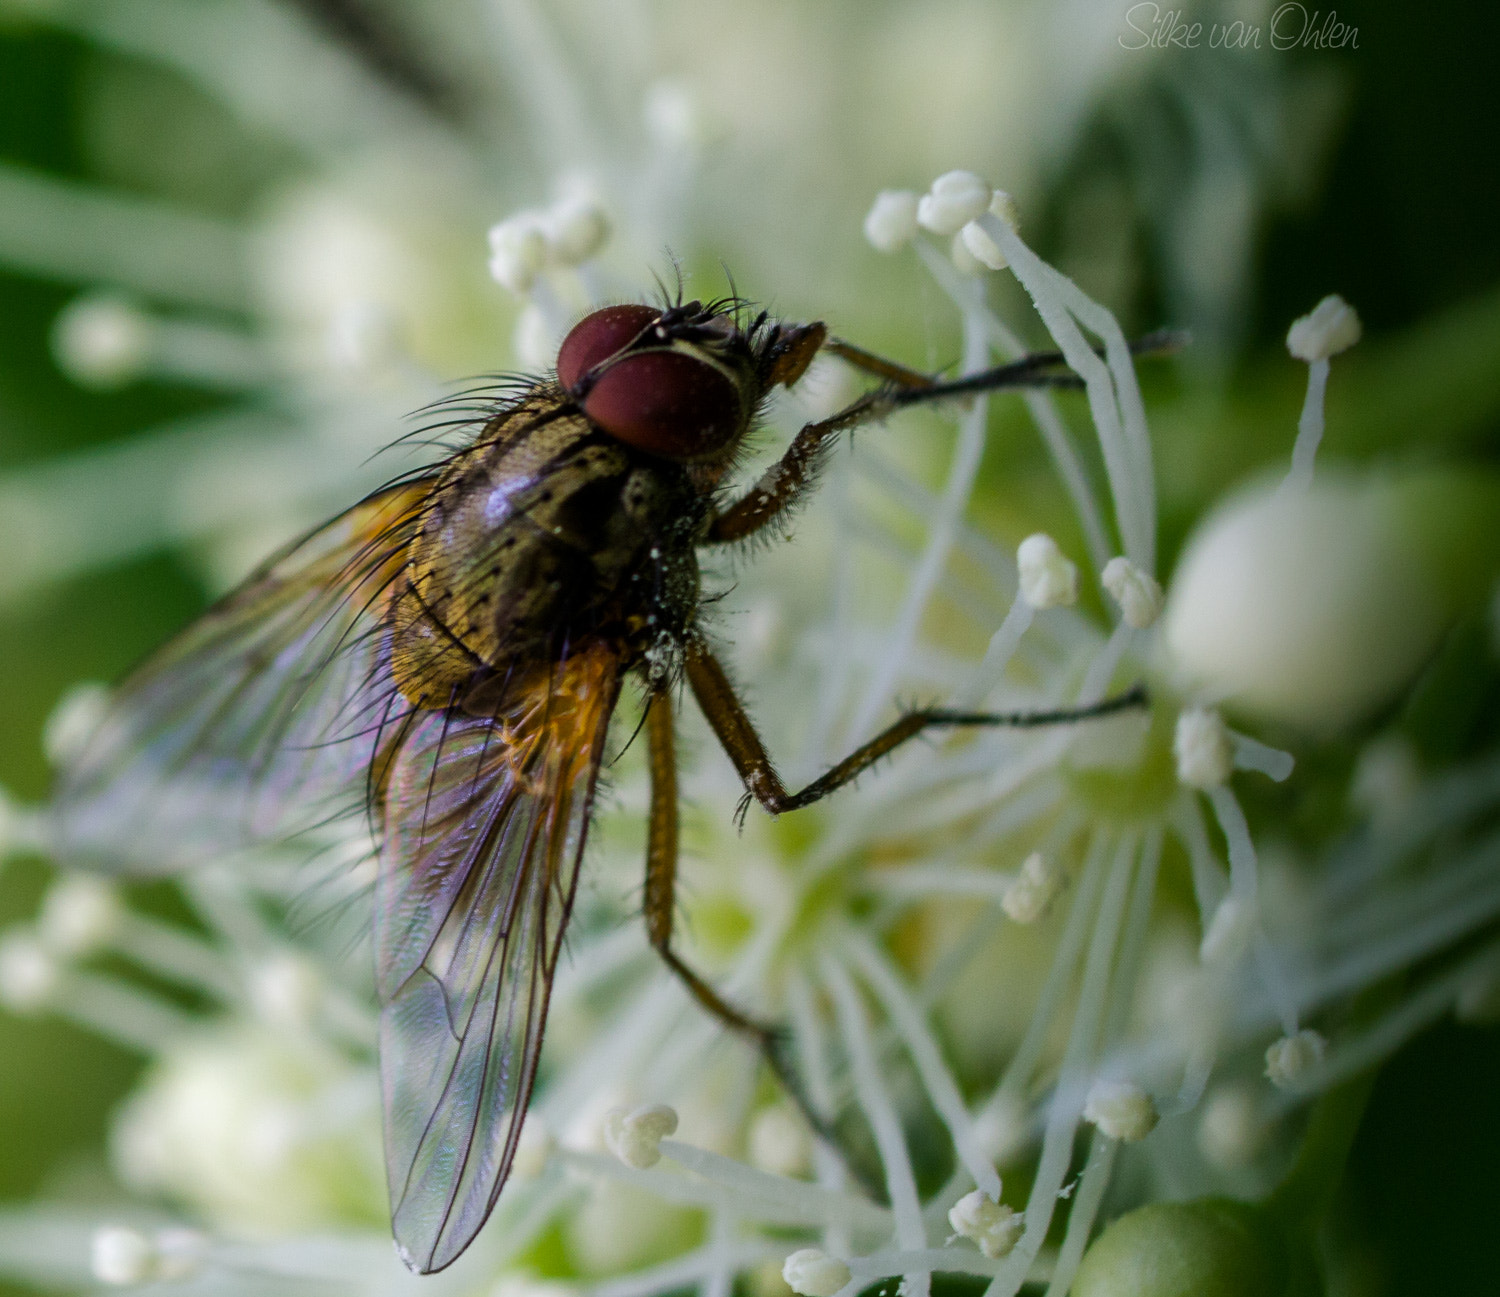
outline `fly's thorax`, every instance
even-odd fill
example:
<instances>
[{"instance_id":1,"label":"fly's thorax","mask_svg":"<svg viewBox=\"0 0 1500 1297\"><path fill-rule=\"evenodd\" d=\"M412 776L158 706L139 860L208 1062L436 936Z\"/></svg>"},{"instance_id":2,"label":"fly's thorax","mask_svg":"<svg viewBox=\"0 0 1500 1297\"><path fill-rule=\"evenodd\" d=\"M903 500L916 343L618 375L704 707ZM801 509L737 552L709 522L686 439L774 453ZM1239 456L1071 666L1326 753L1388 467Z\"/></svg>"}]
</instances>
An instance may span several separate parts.
<instances>
[{"instance_id":1,"label":"fly's thorax","mask_svg":"<svg viewBox=\"0 0 1500 1297\"><path fill-rule=\"evenodd\" d=\"M682 466L637 451L599 432L586 417L560 399L550 402L527 399L508 416L491 422L480 441L452 461L434 487L412 544L401 589L389 615L394 673L404 696L422 706L442 705L473 676L508 670L520 662L547 661L586 637L614 636L625 646L638 643L639 627L666 611L675 624L696 601L696 568L691 549L707 505Z\"/></svg>"}]
</instances>

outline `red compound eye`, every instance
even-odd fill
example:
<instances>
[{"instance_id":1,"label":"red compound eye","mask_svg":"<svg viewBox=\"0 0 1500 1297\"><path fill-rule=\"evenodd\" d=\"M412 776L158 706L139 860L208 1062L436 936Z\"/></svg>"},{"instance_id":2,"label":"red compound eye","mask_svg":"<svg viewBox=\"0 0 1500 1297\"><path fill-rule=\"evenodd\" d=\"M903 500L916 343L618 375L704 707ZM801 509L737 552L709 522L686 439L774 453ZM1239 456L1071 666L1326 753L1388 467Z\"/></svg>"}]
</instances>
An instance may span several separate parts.
<instances>
[{"instance_id":1,"label":"red compound eye","mask_svg":"<svg viewBox=\"0 0 1500 1297\"><path fill-rule=\"evenodd\" d=\"M694 459L721 449L740 432L743 418L740 395L732 381L714 366L681 351L644 351L623 357L601 372L582 400L583 410L594 423L616 438L646 452L671 458Z\"/></svg>"},{"instance_id":2,"label":"red compound eye","mask_svg":"<svg viewBox=\"0 0 1500 1297\"><path fill-rule=\"evenodd\" d=\"M577 395L580 382L589 371L623 349L661 316L660 310L645 305L631 304L603 308L588 315L571 330L561 345L556 366L559 384L571 394Z\"/></svg>"}]
</instances>

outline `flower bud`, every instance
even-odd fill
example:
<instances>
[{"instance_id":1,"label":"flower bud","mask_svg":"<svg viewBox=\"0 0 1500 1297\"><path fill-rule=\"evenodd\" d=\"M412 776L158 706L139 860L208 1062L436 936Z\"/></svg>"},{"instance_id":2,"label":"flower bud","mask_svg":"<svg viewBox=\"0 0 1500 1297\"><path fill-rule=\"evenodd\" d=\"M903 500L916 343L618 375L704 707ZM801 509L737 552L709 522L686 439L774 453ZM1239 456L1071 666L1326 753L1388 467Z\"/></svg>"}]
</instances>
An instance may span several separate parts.
<instances>
[{"instance_id":1,"label":"flower bud","mask_svg":"<svg viewBox=\"0 0 1500 1297\"><path fill-rule=\"evenodd\" d=\"M1272 1224L1254 1206L1227 1199L1204 1199L1191 1202L1155 1203L1125 1214L1110 1224L1086 1252L1071 1289L1073 1297L1282 1297L1286 1288L1288 1267L1284 1243Z\"/></svg>"},{"instance_id":2,"label":"flower bud","mask_svg":"<svg viewBox=\"0 0 1500 1297\"><path fill-rule=\"evenodd\" d=\"M1277 493L1262 486L1240 495L1215 512L1189 542L1173 578L1164 623L1166 647L1183 675L1209 692L1261 717L1313 731L1329 731L1352 724L1382 704L1425 662L1453 617L1487 592L1500 556L1500 535L1492 525L1500 506L1500 482L1484 475L1430 472L1401 478L1343 477L1323 471L1306 491Z\"/></svg>"}]
</instances>

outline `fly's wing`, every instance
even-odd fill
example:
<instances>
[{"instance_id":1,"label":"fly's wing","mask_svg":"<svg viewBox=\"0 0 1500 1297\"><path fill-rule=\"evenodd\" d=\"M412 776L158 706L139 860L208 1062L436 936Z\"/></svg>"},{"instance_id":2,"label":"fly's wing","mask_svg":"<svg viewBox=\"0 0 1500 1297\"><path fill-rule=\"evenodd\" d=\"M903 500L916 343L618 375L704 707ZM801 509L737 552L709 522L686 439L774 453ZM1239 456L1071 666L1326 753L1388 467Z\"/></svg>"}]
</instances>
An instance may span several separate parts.
<instances>
[{"instance_id":1,"label":"fly's wing","mask_svg":"<svg viewBox=\"0 0 1500 1297\"><path fill-rule=\"evenodd\" d=\"M606 730L619 689L619 660L613 650L599 645L510 690L505 708L493 719L422 711L407 726L387 784L375 923L378 992L383 1005L380 1044L387 1166L394 1236L406 1265L422 1274L445 1268L466 1248L492 1211L510 1166L536 1072L551 983L573 897Z\"/></svg>"},{"instance_id":2,"label":"fly's wing","mask_svg":"<svg viewBox=\"0 0 1500 1297\"><path fill-rule=\"evenodd\" d=\"M253 842L282 838L364 804L364 784L382 733L399 722L407 707L392 683L379 623L384 593L399 574L432 485L425 480L379 492L278 555L144 664L116 691L103 718L62 773L52 811L57 854L67 862L128 872L160 872L193 864Z\"/></svg>"}]
</instances>

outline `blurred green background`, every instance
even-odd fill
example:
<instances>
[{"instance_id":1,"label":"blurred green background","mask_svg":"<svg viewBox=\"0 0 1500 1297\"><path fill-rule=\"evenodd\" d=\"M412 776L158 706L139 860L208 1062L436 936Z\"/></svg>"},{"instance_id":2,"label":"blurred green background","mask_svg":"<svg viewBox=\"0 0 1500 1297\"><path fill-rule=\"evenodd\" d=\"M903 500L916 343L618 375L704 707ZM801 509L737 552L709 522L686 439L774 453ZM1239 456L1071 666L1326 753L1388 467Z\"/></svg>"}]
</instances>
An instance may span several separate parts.
<instances>
[{"instance_id":1,"label":"blurred green background","mask_svg":"<svg viewBox=\"0 0 1500 1297\"><path fill-rule=\"evenodd\" d=\"M1338 18L1358 28L1358 49L1277 55L1325 70L1343 95L1329 150L1301 202L1271 213L1257 233L1249 313L1227 369L1213 384L1157 376L1149 392L1164 486L1164 573L1201 508L1255 466L1287 455L1304 377L1284 353L1286 323L1331 290L1355 303L1367 326L1364 344L1334 368L1327 447L1344 456L1448 459L1497 466L1500 442L1500 83L1494 75L1500 8L1446 2L1419 8L1389 0L1364 0L1337 8ZM1493 1292L1489 1231L1500 1207L1500 1031L1442 1025L1412 1044L1384 1071L1359 1140L1343 1219L1350 1247L1367 1254L1375 1292ZM203 605L204 593L193 571L169 555L113 567L0 605L0 785L27 801L45 796L48 777L38 741L43 722L65 688L82 679L112 679ZM103 1180L103 1140L112 1104L130 1088L140 1060L54 1020L0 1016L0 1198L83 1192ZM117 438L173 417L226 403L223 395L152 381L109 392L88 392L60 374L47 343L54 319L78 288L0 269L0 472ZM46 28L14 21L0 27L0 159L77 180L99 179L99 159L79 130L81 105L113 75L146 80L166 122L219 110L170 74ZM1497 683L1476 624L1459 629L1405 721L1435 760L1477 751L1497 737ZM1079 134L1072 155L1054 161L1045 214L1026 231L1034 245L1068 265L1070 205L1079 188L1116 173L1133 133L1159 129L1162 104L1149 82L1120 89ZM1156 195L1131 194L1146 287L1121 302L1071 268L1137 329L1166 322L1161 266L1172 247L1152 235ZM242 166L199 176L183 200L215 216L245 214L264 180L298 164L269 146ZM0 927L34 912L47 873L41 861L10 863L0 879ZM1000 457L991 468L991 490L1004 490L1003 473L1044 470ZM1266 801L1259 814L1295 817L1298 807ZM1333 744L1313 760L1348 762L1347 751ZM150 192L150 176L108 178ZM772 297L779 286L755 283L747 291Z\"/></svg>"}]
</instances>

